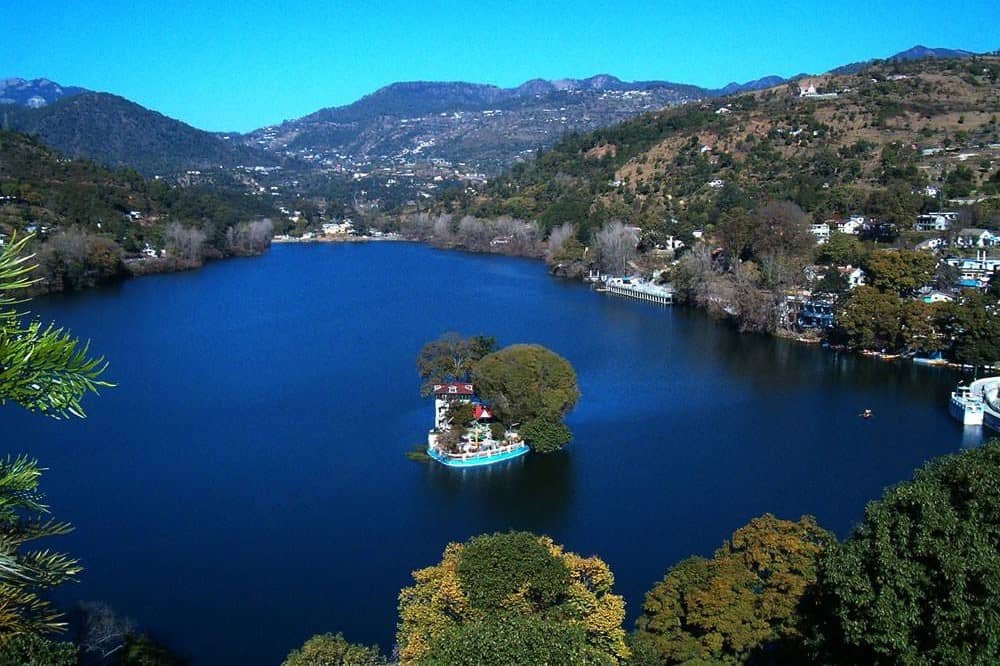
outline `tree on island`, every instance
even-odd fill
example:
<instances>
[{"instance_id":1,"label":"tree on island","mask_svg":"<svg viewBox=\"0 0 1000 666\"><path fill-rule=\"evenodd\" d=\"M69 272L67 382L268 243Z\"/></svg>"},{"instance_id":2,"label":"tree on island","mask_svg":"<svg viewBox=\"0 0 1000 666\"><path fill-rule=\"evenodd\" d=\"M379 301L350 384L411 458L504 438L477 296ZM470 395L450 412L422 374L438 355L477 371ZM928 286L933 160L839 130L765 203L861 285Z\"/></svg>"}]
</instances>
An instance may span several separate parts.
<instances>
[{"instance_id":1,"label":"tree on island","mask_svg":"<svg viewBox=\"0 0 1000 666\"><path fill-rule=\"evenodd\" d=\"M478 394L489 403L494 415L508 425L520 424L519 432L534 450L545 452L556 451L571 440L571 432L562 421L565 414L573 408L580 396L575 372L567 360L540 345L518 344L485 356L473 365L472 378Z\"/></svg>"},{"instance_id":2,"label":"tree on island","mask_svg":"<svg viewBox=\"0 0 1000 666\"><path fill-rule=\"evenodd\" d=\"M543 663L620 664L628 655L622 623L624 619L624 600L611 591L614 579L606 564L597 557L586 558L567 552L547 538L520 531L478 536L463 544L449 543L439 564L413 572L414 586L402 589L399 599L400 620L397 635L400 664L530 664Z\"/></svg>"},{"instance_id":3,"label":"tree on island","mask_svg":"<svg viewBox=\"0 0 1000 666\"><path fill-rule=\"evenodd\" d=\"M60 614L45 596L46 591L75 577L82 569L76 560L49 550L28 550L26 545L40 538L65 534L71 530L70 525L47 518L48 509L37 486L42 470L35 461L24 457L8 458L0 461L0 660L25 659L25 651L33 651L34 656L66 652L61 645L51 643L42 636L65 628ZM10 401L30 410L56 418L84 415L80 403L84 394L110 384L99 380L106 366L102 358L88 358L86 345L81 346L67 331L34 321L21 325L22 316L14 308L24 301L11 295L30 286L31 256L21 256L29 237L8 244L0 250L0 406ZM14 643L10 640L18 636L33 636Z\"/></svg>"},{"instance_id":4,"label":"tree on island","mask_svg":"<svg viewBox=\"0 0 1000 666\"><path fill-rule=\"evenodd\" d=\"M421 395L426 396L432 392L434 384L469 381L474 363L498 349L495 338L481 335L464 338L454 332L447 332L437 339L427 343L421 349L417 358L418 373L422 380Z\"/></svg>"},{"instance_id":5,"label":"tree on island","mask_svg":"<svg viewBox=\"0 0 1000 666\"><path fill-rule=\"evenodd\" d=\"M1000 651L1000 487L1000 439L982 447L934 460L917 471L912 480L888 489L880 500L867 505L864 521L843 544L826 550L819 567L813 638L817 648L816 663L937 665L942 664L995 664Z\"/></svg>"}]
</instances>

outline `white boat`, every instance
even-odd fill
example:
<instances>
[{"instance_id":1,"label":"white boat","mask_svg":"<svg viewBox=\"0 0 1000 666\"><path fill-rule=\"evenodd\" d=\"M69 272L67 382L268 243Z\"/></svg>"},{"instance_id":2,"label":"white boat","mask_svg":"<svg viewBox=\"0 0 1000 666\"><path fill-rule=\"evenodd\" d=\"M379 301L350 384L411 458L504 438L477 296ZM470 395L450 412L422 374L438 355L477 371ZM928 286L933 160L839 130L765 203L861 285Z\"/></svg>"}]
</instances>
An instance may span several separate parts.
<instances>
[{"instance_id":1,"label":"white boat","mask_svg":"<svg viewBox=\"0 0 1000 666\"><path fill-rule=\"evenodd\" d=\"M975 395L969 386L959 386L951 395L949 403L949 412L964 425L982 425L984 418L984 403L981 395Z\"/></svg>"}]
</instances>

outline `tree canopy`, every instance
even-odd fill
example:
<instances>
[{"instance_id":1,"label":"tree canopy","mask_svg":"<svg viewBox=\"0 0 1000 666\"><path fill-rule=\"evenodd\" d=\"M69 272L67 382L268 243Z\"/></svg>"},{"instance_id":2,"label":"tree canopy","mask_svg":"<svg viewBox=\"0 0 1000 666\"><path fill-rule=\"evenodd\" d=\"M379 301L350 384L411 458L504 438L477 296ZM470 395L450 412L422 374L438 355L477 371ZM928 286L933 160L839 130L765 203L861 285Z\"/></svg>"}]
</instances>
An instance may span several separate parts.
<instances>
[{"instance_id":1,"label":"tree canopy","mask_svg":"<svg viewBox=\"0 0 1000 666\"><path fill-rule=\"evenodd\" d=\"M621 625L624 618L624 600L611 592L614 579L606 564L596 557L585 558L565 551L547 538L519 532L478 536L463 544L448 544L440 564L413 572L415 585L401 590L399 601L400 622L397 637L401 664L430 663L475 663L475 650L488 648L498 655L545 655L564 649L567 654L589 655L579 663L620 663L628 654ZM505 663L556 663L530 660ZM524 629L522 636L510 629Z\"/></svg>"},{"instance_id":2,"label":"tree canopy","mask_svg":"<svg viewBox=\"0 0 1000 666\"><path fill-rule=\"evenodd\" d=\"M473 365L472 376L478 394L490 404L496 417L509 424L520 423L522 436L540 451L555 450L570 440L569 430L562 423L562 418L576 403L580 396L575 372L567 360L540 345L518 344L485 356Z\"/></svg>"},{"instance_id":3,"label":"tree canopy","mask_svg":"<svg viewBox=\"0 0 1000 666\"><path fill-rule=\"evenodd\" d=\"M448 332L423 346L418 354L417 361L418 373L422 380L421 395L430 395L435 384L469 380L475 363L485 356L497 350L497 344L494 338L481 335L465 338L454 332Z\"/></svg>"},{"instance_id":4,"label":"tree canopy","mask_svg":"<svg viewBox=\"0 0 1000 666\"><path fill-rule=\"evenodd\" d=\"M58 418L84 415L80 402L84 394L111 385L99 379L106 367L104 359L88 357L88 345L82 345L64 329L34 321L21 326L19 314L14 308L20 301L12 294L32 285L28 275L34 267L30 262L31 255L21 255L30 237L25 237L0 248L0 406L9 400L27 409Z\"/></svg>"},{"instance_id":5,"label":"tree canopy","mask_svg":"<svg viewBox=\"0 0 1000 666\"><path fill-rule=\"evenodd\" d=\"M955 665L995 664L1000 651L1000 501L1000 441L995 440L982 447L934 460L917 471L912 479L887 490L880 500L867 505L864 521L843 544L828 549L822 557L818 573L817 623L814 635L822 663L866 664Z\"/></svg>"},{"instance_id":6,"label":"tree canopy","mask_svg":"<svg viewBox=\"0 0 1000 666\"><path fill-rule=\"evenodd\" d=\"M340 633L336 634L327 633L314 636L307 640L301 648L292 651L282 663L282 666L383 666L388 663L382 655L377 647L372 647L350 643Z\"/></svg>"},{"instance_id":7,"label":"tree canopy","mask_svg":"<svg viewBox=\"0 0 1000 666\"><path fill-rule=\"evenodd\" d=\"M678 564L646 595L642 614L637 621L636 642L657 655L657 662L667 664L696 663L744 664L751 656L767 651L791 658L798 655L800 632L797 607L808 586L815 581L818 556L834 539L810 517L803 517L795 523L766 514L736 531L711 559L692 557Z\"/></svg>"}]
</instances>

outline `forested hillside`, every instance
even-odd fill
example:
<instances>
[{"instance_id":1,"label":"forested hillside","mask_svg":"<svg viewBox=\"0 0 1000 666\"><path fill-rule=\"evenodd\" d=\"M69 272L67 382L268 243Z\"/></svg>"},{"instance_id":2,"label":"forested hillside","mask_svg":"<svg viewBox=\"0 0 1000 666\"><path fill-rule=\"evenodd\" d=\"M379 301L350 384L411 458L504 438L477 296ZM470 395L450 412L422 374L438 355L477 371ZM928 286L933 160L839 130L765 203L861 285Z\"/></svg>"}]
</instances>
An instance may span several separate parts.
<instances>
[{"instance_id":1,"label":"forested hillside","mask_svg":"<svg viewBox=\"0 0 1000 666\"><path fill-rule=\"evenodd\" d=\"M720 214L772 200L790 200L818 219L854 212L872 214L891 222L912 220L921 208L937 208L949 199L1000 193L996 161L1000 153L1000 57L979 57L956 60L925 60L874 63L853 74L819 76L775 88L649 114L606 129L569 136L532 163L517 166L477 193L452 191L441 198L442 208L487 217L505 214L524 219L537 218L546 230L573 221L582 237L608 219L618 218L662 235L681 235L717 221Z\"/></svg>"},{"instance_id":2,"label":"forested hillside","mask_svg":"<svg viewBox=\"0 0 1000 666\"><path fill-rule=\"evenodd\" d=\"M273 214L270 201L223 188L179 188L158 180L147 180L134 171L125 169L113 171L88 161L64 158L28 136L0 130L0 240L34 233L42 287L47 290L81 288L132 272L168 270L197 264L209 257L259 252L270 240L270 221L263 221Z\"/></svg>"}]
</instances>

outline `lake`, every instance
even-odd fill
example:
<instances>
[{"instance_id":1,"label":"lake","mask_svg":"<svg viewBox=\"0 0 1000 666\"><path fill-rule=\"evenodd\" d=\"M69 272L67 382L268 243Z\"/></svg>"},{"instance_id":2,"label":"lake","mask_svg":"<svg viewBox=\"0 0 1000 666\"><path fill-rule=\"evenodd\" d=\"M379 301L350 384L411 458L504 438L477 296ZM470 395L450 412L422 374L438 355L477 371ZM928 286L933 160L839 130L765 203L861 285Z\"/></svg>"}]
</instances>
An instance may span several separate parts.
<instances>
[{"instance_id":1,"label":"lake","mask_svg":"<svg viewBox=\"0 0 1000 666\"><path fill-rule=\"evenodd\" d=\"M413 570L437 562L446 543L486 532L515 529L548 534L574 552L599 555L611 566L633 622L646 592L672 565L690 554L709 555L737 528L766 511L792 520L809 513L843 538L862 517L865 504L929 458L977 444L978 434L964 431L947 413L947 397L959 376L946 370L889 363L758 336L742 335L696 311L629 301L548 277L541 262L443 251L405 243L276 246L263 257L213 263L196 272L138 278L101 291L39 299L30 306L44 318L68 326L111 362L107 375L118 387L85 399L86 421L55 422L9 405L0 411L0 435L9 453L28 452L48 468L41 483L55 517L72 522L77 531L46 544L82 559L81 581L59 590L60 601L101 600L202 665L275 664L313 633L343 631L348 640L393 647L398 592ZM419 397L415 358L420 346L446 331L494 335L501 344L539 342L569 359L578 373L582 398L567 420L576 438L564 452L528 456L495 467L459 470L412 462L403 453L424 439L433 419L430 401Z\"/></svg>"}]
</instances>

